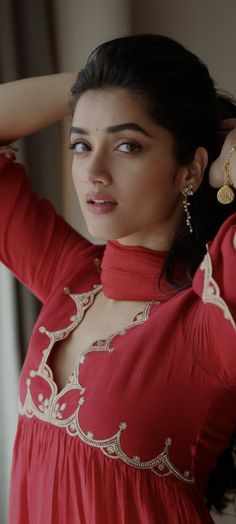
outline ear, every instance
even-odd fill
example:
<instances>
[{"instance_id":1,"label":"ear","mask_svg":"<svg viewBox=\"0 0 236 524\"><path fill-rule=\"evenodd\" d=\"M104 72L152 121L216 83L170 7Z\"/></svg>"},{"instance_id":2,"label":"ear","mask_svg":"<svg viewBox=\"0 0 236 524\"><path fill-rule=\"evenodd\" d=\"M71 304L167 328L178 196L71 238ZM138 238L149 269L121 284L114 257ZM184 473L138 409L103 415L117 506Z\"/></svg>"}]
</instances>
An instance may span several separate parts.
<instances>
[{"instance_id":1,"label":"ear","mask_svg":"<svg viewBox=\"0 0 236 524\"><path fill-rule=\"evenodd\" d=\"M198 147L195 152L194 157L191 163L186 166L183 174L181 184L182 182L182 188L191 185L192 187L193 193L195 193L199 187L202 181L204 174L208 161L208 154L206 149L202 147Z\"/></svg>"}]
</instances>

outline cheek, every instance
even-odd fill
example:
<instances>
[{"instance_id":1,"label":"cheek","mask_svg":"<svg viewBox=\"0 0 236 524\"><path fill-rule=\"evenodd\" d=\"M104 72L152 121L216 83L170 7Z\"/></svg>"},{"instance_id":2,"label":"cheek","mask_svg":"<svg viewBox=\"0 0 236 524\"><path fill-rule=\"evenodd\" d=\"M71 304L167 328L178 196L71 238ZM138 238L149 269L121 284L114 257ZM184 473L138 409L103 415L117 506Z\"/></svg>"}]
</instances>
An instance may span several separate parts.
<instances>
[{"instance_id":1,"label":"cheek","mask_svg":"<svg viewBox=\"0 0 236 524\"><path fill-rule=\"evenodd\" d=\"M74 185L76 184L77 176L76 161L75 157L73 157L72 166L72 179L74 183Z\"/></svg>"},{"instance_id":2,"label":"cheek","mask_svg":"<svg viewBox=\"0 0 236 524\"><path fill-rule=\"evenodd\" d=\"M173 180L174 172L173 167L167 163L162 166L159 165L157 169L155 165L146 166L146 176L143 176L143 171L140 177L136 176L136 184L135 182L131 188L131 185L127 185L127 204L131 206L136 206L140 213L150 216L164 215L169 213L170 211L176 203L179 193L173 185Z\"/></svg>"},{"instance_id":3,"label":"cheek","mask_svg":"<svg viewBox=\"0 0 236 524\"><path fill-rule=\"evenodd\" d=\"M72 179L74 187L75 192L79 203L81 207L83 204L83 194L81 182L81 179L78 174L77 170L74 170L72 166Z\"/></svg>"},{"instance_id":4,"label":"cheek","mask_svg":"<svg viewBox=\"0 0 236 524\"><path fill-rule=\"evenodd\" d=\"M73 183L77 193L77 195L80 189L80 177L78 172L78 168L76 160L76 158L74 158L72 164L72 177Z\"/></svg>"},{"instance_id":5,"label":"cheek","mask_svg":"<svg viewBox=\"0 0 236 524\"><path fill-rule=\"evenodd\" d=\"M160 204L164 200L166 200L173 193L173 189L168 171L161 171L158 169L154 169L151 171L146 170L146 176L142 176L139 180L136 178L137 183L133 186L133 195L142 199L149 199L150 203L158 200Z\"/></svg>"}]
</instances>

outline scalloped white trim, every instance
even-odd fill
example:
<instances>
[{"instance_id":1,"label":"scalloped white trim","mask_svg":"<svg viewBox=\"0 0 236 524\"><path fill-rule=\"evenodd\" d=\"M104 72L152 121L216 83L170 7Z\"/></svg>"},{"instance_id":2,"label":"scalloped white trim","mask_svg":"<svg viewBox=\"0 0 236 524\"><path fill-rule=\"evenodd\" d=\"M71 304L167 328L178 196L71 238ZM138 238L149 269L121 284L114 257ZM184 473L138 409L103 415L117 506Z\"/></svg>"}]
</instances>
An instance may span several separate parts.
<instances>
[{"instance_id":1,"label":"scalloped white trim","mask_svg":"<svg viewBox=\"0 0 236 524\"><path fill-rule=\"evenodd\" d=\"M3 145L5 146L0 146L0 152L1 156L2 154L8 158L14 157L17 151L17 149L10 145Z\"/></svg>"},{"instance_id":2,"label":"scalloped white trim","mask_svg":"<svg viewBox=\"0 0 236 524\"><path fill-rule=\"evenodd\" d=\"M207 252L203 259L202 264L201 262L200 268L204 273L204 282L202 295L202 299L204 303L211 303L222 310L223 313L226 320L229 320L235 330L236 330L236 325L231 313L227 304L224 300L220 295L220 289L218 285L214 279L212 275L212 263L210 254L207 246Z\"/></svg>"},{"instance_id":3,"label":"scalloped white trim","mask_svg":"<svg viewBox=\"0 0 236 524\"><path fill-rule=\"evenodd\" d=\"M236 251L236 233L234 233L233 240L233 246Z\"/></svg>"},{"instance_id":4,"label":"scalloped white trim","mask_svg":"<svg viewBox=\"0 0 236 524\"><path fill-rule=\"evenodd\" d=\"M80 424L80 411L85 401L85 388L80 384L79 379L80 366L83 364L88 353L104 351L110 353L115 350L111 346L113 339L118 335L122 336L130 329L145 322L149 318L150 310L155 301L147 302L143 310L135 316L131 322L124 328L115 332L106 339L96 341L87 349L82 352L76 365L64 388L58 394L58 389L53 377L52 371L47 364L47 360L52 349L56 341L66 338L78 325L82 321L85 311L90 307L94 300L95 295L103 288L99 284L90 292L78 295L70 293L68 288L64 288L65 293L75 302L77 311L71 318L71 323L66 328L52 332L47 330L44 326L39 327L39 331L47 335L49 339L49 345L43 352L43 357L38 370L31 370L26 381L27 389L27 394L23 405L19 400L19 413L30 418L35 417L43 421L48 422L60 428L65 428L68 434L73 437L77 437L85 443L93 447L98 448L108 457L112 459L120 459L128 465L137 469L144 470L150 470L155 474L161 477L165 477L172 474L179 479L187 483L193 483L194 479L188 470L182 474L173 464L169 456L169 448L172 443L171 437L166 439L164 450L154 458L150 460L142 462L139 456L129 457L122 448L121 441L122 432L127 429L127 422L120 422L118 431L113 435L105 439L99 440L95 438L92 431L84 432ZM51 393L50 398L44 398L41 392L38 396L38 405L35 404L31 395L31 386L32 380L35 376L39 376L45 380L50 387ZM66 403L61 398L64 394L73 389L80 389L80 397L78 406L71 416L67 418L63 418L63 413L66 407Z\"/></svg>"}]
</instances>

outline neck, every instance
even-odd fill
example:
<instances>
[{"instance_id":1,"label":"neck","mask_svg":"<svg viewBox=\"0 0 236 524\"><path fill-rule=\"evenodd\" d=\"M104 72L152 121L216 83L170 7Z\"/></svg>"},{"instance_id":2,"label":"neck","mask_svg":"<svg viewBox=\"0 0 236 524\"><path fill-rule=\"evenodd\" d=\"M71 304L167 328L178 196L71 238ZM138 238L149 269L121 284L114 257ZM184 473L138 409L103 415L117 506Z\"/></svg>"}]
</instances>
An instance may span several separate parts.
<instances>
[{"instance_id":1,"label":"neck","mask_svg":"<svg viewBox=\"0 0 236 524\"><path fill-rule=\"evenodd\" d=\"M143 247L122 245L119 241L109 241L106 247L101 267L101 280L105 296L115 300L124 300L147 301L152 300L163 301L168 299L172 291L163 274L163 268L167 255L167 251L158 251Z\"/></svg>"}]
</instances>

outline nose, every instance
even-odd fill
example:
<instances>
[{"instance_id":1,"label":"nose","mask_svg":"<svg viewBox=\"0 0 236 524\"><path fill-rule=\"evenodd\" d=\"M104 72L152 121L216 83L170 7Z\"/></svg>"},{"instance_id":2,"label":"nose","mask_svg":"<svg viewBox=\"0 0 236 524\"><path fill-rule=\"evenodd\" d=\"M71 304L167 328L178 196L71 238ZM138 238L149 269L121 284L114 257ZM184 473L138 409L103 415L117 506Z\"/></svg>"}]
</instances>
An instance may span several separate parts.
<instances>
[{"instance_id":1,"label":"nose","mask_svg":"<svg viewBox=\"0 0 236 524\"><path fill-rule=\"evenodd\" d=\"M97 151L98 152L91 152L87 158L83 163L78 166L78 174L84 178L84 181L90 184L94 184L98 183L106 186L110 184L112 179L111 174L107 157L105 153Z\"/></svg>"}]
</instances>

